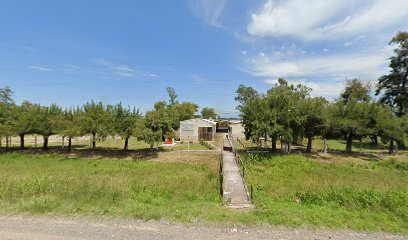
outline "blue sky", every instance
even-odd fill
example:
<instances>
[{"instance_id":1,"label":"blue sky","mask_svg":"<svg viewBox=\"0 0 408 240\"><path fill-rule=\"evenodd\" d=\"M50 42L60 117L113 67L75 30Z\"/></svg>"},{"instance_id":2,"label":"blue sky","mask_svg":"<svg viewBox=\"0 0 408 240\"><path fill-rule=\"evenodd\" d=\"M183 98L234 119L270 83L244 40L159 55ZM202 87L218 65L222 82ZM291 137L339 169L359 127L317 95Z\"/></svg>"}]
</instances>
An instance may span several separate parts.
<instances>
[{"instance_id":1,"label":"blue sky","mask_svg":"<svg viewBox=\"0 0 408 240\"><path fill-rule=\"evenodd\" d=\"M54 102L66 107L81 104L92 99L114 104L120 101L125 104L138 107L143 111L151 109L154 102L167 99L166 86L174 87L179 96L179 100L196 102L202 107L213 107L224 116L235 115L234 91L241 83L265 91L273 86L279 77L283 77L294 83L303 83L313 88L313 94L333 99L341 91L345 79L357 77L372 82L387 71L387 59L392 53L392 47L387 44L396 31L408 31L408 1L404 0L239 0L206 0L98 1L94 0L82 1L43 0L39 1L5 0L0 3L0 86L10 86L14 91L17 102L24 100L46 104Z\"/></svg>"}]
</instances>

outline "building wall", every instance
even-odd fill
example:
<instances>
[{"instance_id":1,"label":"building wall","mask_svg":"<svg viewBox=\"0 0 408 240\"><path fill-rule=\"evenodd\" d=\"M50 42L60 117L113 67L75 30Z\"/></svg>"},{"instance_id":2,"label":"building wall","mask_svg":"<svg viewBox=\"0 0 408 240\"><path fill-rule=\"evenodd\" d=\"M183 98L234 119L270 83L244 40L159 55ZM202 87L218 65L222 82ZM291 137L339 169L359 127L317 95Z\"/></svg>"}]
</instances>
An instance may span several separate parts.
<instances>
[{"instance_id":1,"label":"building wall","mask_svg":"<svg viewBox=\"0 0 408 240\"><path fill-rule=\"evenodd\" d=\"M234 124L230 124L231 132L231 134L235 137L242 138L240 139L245 138L245 136L244 131L245 131L242 123L238 123Z\"/></svg>"},{"instance_id":2,"label":"building wall","mask_svg":"<svg viewBox=\"0 0 408 240\"><path fill-rule=\"evenodd\" d=\"M181 142L182 141L188 141L188 140L196 142L199 141L198 136L199 136L198 129L200 127L211 127L213 132L212 131L213 137L212 137L214 140L216 128L216 125L210 122L206 121L202 119L191 119L189 120L181 121L180 124L179 134Z\"/></svg>"}]
</instances>

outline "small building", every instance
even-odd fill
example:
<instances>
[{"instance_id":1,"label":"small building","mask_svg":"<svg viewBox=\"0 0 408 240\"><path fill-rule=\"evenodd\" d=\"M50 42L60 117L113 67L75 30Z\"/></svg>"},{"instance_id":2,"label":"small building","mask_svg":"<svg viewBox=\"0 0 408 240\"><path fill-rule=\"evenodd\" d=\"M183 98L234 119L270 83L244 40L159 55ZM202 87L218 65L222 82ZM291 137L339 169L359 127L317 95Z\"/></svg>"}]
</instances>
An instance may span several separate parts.
<instances>
[{"instance_id":1,"label":"small building","mask_svg":"<svg viewBox=\"0 0 408 240\"><path fill-rule=\"evenodd\" d=\"M198 119L191 119L183 121L180 122L179 136L181 141L191 141L196 142L201 140L199 139L202 139L206 141L213 141L216 131L216 122L206 119L202 119L196 118Z\"/></svg>"}]
</instances>

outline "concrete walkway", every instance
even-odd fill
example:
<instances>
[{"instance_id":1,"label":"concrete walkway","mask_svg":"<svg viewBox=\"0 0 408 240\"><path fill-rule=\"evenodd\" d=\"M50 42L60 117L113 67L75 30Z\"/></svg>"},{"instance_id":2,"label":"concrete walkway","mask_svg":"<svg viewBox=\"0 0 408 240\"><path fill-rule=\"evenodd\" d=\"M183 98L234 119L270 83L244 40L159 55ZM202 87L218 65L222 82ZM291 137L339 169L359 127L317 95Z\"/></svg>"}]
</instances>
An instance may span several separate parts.
<instances>
[{"instance_id":1,"label":"concrete walkway","mask_svg":"<svg viewBox=\"0 0 408 240\"><path fill-rule=\"evenodd\" d=\"M253 206L250 201L246 190L245 185L240 173L239 168L235 160L233 153L228 151L222 151L223 171L223 200L227 207L234 208L252 208Z\"/></svg>"}]
</instances>

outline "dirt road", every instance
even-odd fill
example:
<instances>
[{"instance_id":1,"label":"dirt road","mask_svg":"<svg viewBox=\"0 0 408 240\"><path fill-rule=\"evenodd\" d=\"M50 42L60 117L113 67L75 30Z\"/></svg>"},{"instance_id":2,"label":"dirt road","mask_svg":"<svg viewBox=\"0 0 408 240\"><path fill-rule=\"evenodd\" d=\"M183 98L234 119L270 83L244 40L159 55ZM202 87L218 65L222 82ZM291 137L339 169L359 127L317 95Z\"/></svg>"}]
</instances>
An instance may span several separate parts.
<instances>
[{"instance_id":1,"label":"dirt road","mask_svg":"<svg viewBox=\"0 0 408 240\"><path fill-rule=\"evenodd\" d=\"M19 239L20 240L76 240L89 239L93 240L106 239L382 239L408 239L403 236L394 235L386 233L370 233L358 232L347 230L321 230L293 229L282 227L224 227L216 225L200 224L192 224L186 225L175 223L170 223L163 221L152 221L130 220L107 218L69 217L57 217L20 215L4 216L0 216L0 239L13 240Z\"/></svg>"}]
</instances>

